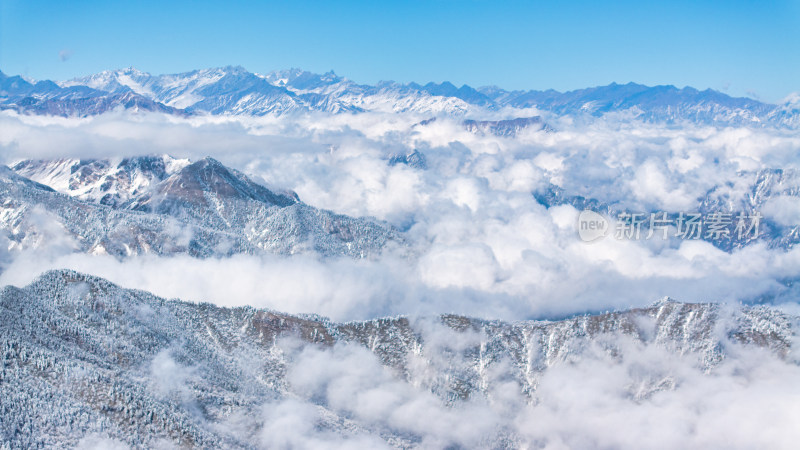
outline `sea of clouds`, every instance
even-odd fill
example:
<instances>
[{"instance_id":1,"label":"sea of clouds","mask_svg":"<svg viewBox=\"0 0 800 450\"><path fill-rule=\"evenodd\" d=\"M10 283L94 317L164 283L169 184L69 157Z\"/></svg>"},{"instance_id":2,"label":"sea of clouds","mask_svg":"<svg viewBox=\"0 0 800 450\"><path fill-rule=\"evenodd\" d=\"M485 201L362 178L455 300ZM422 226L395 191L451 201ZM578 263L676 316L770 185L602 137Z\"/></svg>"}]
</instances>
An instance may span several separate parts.
<instances>
[{"instance_id":1,"label":"sea of clouds","mask_svg":"<svg viewBox=\"0 0 800 450\"><path fill-rule=\"evenodd\" d=\"M797 313L797 296L790 282L800 276L800 250L772 249L760 242L729 253L702 241L671 242L602 240L590 245L579 240L576 230L577 211L571 206L544 207L531 194L552 184L570 192L644 211L695 210L699 198L717 185L740 190L737 173L768 168L797 169L800 135L790 130L647 124L610 116L592 121L545 117L556 132L523 132L513 139L470 134L455 120L442 117L424 127L417 124L428 117L395 114L311 115L280 118L178 117L120 112L79 119L0 114L2 164L28 158L106 158L163 153L195 160L209 155L273 188L294 190L305 203L347 215L376 217L406 232L413 255L388 253L374 259L320 258L312 254L289 257L239 255L222 259L144 256L122 259L73 253L68 238L51 226L52 238L35 250L11 253L0 246L0 285L23 285L50 268L71 268L166 297L228 305L249 305L293 313L317 313L341 322L385 316L448 313L509 320L561 317L577 313L642 306L668 296L680 301L770 302ZM519 386L497 382L491 394L451 409L432 393L390 375L373 354L360 347L297 347L287 374L291 395L265 405L261 417L233 418L221 428L256 431L261 445L274 448L378 448L385 443L373 431L382 427L422 438L421 447L479 446L505 432L528 446L547 448L637 448L712 447L716 448L791 447L798 439L796 423L800 420L797 357L789 356L790 364L760 350L739 348L709 373L698 367L696 362L657 347L622 342L625 359L586 349L579 364L563 363L544 372L531 403L519 394ZM800 211L797 199L785 198L761 212L783 223L793 223ZM427 169L388 164L389 156L417 150L426 155ZM358 424L345 434L322 426L331 411ZM671 380L669 388L637 396L636 385L649 386L656 376ZM153 369L192 375L161 354L153 362ZM84 446L121 444L101 436L88 436Z\"/></svg>"},{"instance_id":2,"label":"sea of clouds","mask_svg":"<svg viewBox=\"0 0 800 450\"><path fill-rule=\"evenodd\" d=\"M531 194L554 184L569 192L638 210L692 211L706 193L717 185L746 196L739 173L767 168L796 169L800 136L791 130L648 124L611 116L590 121L545 117L557 132L523 131L514 139L468 133L458 121L444 117L422 126L424 116L396 114L312 115L286 117L179 117L116 112L97 117L76 119L18 115L5 111L0 117L2 155L6 164L25 158L105 158L162 153L194 159L211 156L273 188L294 190L306 204L353 216L372 216L405 231L414 250L412 258L389 253L375 260L320 259L311 254L289 258L240 256L224 259L133 257L124 261L72 253L61 238L55 250L3 255L2 284L25 284L47 268L68 267L102 276L126 286L150 290L159 295L231 305L247 304L295 313L319 313L340 321L391 315L453 313L508 320L544 317L645 305L667 296L682 301L794 303L795 295L787 282L800 275L800 250L770 249L762 242L728 253L702 241L670 242L660 240L622 241L608 238L588 245L576 237L577 210L570 206L544 207ZM780 196L761 213L783 224L800 218L800 199ZM390 156L414 151L425 154L427 169L387 164Z\"/></svg>"}]
</instances>

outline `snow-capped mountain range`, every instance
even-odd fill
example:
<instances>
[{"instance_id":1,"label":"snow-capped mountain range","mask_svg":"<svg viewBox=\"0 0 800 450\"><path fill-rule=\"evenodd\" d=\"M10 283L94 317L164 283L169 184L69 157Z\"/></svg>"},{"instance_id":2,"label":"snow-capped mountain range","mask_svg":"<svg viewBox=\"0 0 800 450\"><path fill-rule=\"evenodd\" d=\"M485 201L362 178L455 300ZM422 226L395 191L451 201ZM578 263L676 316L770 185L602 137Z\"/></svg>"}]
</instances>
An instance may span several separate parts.
<instances>
[{"instance_id":1,"label":"snow-capped mountain range","mask_svg":"<svg viewBox=\"0 0 800 450\"><path fill-rule=\"evenodd\" d=\"M508 119L530 115L529 108L557 115L580 115L592 117L615 113L650 122L690 122L707 124L800 127L800 105L795 95L776 105L747 98L735 98L710 89L701 91L690 87L660 86L651 87L633 83L603 86L566 92L550 90L509 91L496 87L457 87L448 82L427 84L386 82L369 85L359 84L330 72L322 75L294 69L258 74L250 72L241 67L229 66L168 75L154 75L131 68L105 72L61 82L46 81L32 82L17 76L0 75L0 107L28 113L70 116L89 116L120 108L176 114L275 115L315 112L335 114L373 111L396 112L478 118L486 114L503 110Z\"/></svg>"},{"instance_id":2,"label":"snow-capped mountain range","mask_svg":"<svg viewBox=\"0 0 800 450\"><path fill-rule=\"evenodd\" d=\"M547 406L551 400L539 393L539 383L548 373L606 358L619 363L643 351L652 357L678 358L702 371L712 371L727 359L746 358L747 352L760 351L785 361L798 337L795 330L798 318L767 307L730 307L708 304L686 304L664 300L646 308L552 321L498 322L453 315L428 318L399 317L339 324L318 316L295 316L247 307L229 308L164 299L142 291L124 289L98 277L62 270L47 272L25 288L7 286L0 290L0 412L0 439L12 448L73 448L88 435L97 434L135 448L175 446L205 448L292 448L274 439L280 431L269 428L275 421L298 433L292 415L304 404L306 429L329 433L328 439L352 436L372 436L371 448L428 448L432 440L442 447L527 448L542 438L529 437L518 416L494 416L513 395L515 411ZM636 403L679 386L683 372L645 372L634 364L630 372L617 375L631 381L622 393ZM437 421L458 418L461 411L481 417L470 432L436 428L408 417L411 412L433 414Z\"/></svg>"},{"instance_id":3,"label":"snow-capped mountain range","mask_svg":"<svg viewBox=\"0 0 800 450\"><path fill-rule=\"evenodd\" d=\"M388 244L404 245L402 236L391 226L371 219L353 218L314 208L301 202L295 193L272 191L210 157L194 162L163 156L154 156L104 160L76 160L21 161L14 166L14 170L0 166L0 227L5 231L13 249L34 248L58 242L89 253L110 254L120 257L144 253L167 254L185 253L197 257L218 256L243 253L252 254L263 252L290 254L314 251L324 255L345 255L361 258L375 254Z\"/></svg>"}]
</instances>

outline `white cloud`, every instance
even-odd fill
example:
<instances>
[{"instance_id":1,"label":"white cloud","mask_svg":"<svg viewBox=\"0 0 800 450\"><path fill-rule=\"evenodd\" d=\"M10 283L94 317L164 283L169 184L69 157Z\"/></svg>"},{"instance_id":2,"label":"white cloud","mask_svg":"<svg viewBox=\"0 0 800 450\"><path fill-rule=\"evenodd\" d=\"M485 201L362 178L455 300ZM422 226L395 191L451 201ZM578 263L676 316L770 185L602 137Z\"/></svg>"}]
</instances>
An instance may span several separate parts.
<instances>
[{"instance_id":1,"label":"white cloud","mask_svg":"<svg viewBox=\"0 0 800 450\"><path fill-rule=\"evenodd\" d=\"M800 198L786 195L781 195L769 199L760 211L765 217L774 220L775 222L785 226L800 226Z\"/></svg>"},{"instance_id":2,"label":"white cloud","mask_svg":"<svg viewBox=\"0 0 800 450\"><path fill-rule=\"evenodd\" d=\"M59 59L63 62L64 62L70 59L73 54L73 51L69 49L63 49L58 52Z\"/></svg>"}]
</instances>

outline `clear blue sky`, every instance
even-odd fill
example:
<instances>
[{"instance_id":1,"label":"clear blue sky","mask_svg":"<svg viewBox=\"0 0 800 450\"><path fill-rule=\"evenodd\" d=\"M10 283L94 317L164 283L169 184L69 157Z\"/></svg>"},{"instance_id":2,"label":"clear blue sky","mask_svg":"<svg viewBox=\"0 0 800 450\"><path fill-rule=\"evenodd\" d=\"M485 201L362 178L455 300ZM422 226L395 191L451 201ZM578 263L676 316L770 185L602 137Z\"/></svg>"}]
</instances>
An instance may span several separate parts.
<instances>
[{"instance_id":1,"label":"clear blue sky","mask_svg":"<svg viewBox=\"0 0 800 450\"><path fill-rule=\"evenodd\" d=\"M625 81L718 89L733 95L750 95L772 102L800 89L800 0L662 1L548 1L458 0L356 1L195 1L60 1L0 0L0 70L8 74L19 74L38 79L64 79L110 69L132 66L153 73L169 73L233 64L258 72L295 67L317 72L332 70L357 82L370 83L380 80L465 83L475 86L495 84L508 89L571 89Z\"/></svg>"}]
</instances>

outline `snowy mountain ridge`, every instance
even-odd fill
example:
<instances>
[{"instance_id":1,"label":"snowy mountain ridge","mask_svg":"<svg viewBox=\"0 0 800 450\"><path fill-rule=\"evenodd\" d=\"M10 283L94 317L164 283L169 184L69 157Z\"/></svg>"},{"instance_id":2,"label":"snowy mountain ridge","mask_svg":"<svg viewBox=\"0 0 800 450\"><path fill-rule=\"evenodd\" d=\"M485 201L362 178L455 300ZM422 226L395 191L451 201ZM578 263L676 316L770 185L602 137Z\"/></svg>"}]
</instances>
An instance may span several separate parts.
<instances>
[{"instance_id":1,"label":"snowy mountain ridge","mask_svg":"<svg viewBox=\"0 0 800 450\"><path fill-rule=\"evenodd\" d=\"M167 75L154 75L131 68L109 71L56 83L51 81L30 82L18 76L10 77L0 73L0 107L22 112L71 116L95 115L118 107L175 114L276 115L315 112L333 114L375 111L478 118L505 108L520 111L534 109L558 115L579 115L594 117L615 113L624 113L643 121L672 123L684 121L703 124L795 127L800 125L800 110L791 96L783 103L774 105L747 98L735 98L710 89L701 91L690 87L660 86L651 87L634 83L610 85L564 92L551 90L509 91L495 87L457 87L449 82L420 84L412 83L380 82L374 85L359 84L330 72L320 75L298 69L281 70L264 74L252 73L240 66L228 66Z\"/></svg>"},{"instance_id":2,"label":"snowy mountain ridge","mask_svg":"<svg viewBox=\"0 0 800 450\"><path fill-rule=\"evenodd\" d=\"M798 319L766 306L750 307L681 303L665 300L646 308L552 321L483 321L455 315L415 319L402 317L345 323L250 308L226 308L159 298L146 292L124 289L100 278L63 270L47 272L25 288L5 287L0 292L2 314L0 346L0 438L14 447L49 446L68 447L95 433L135 447L174 445L201 447L252 448L274 445L264 412L302 403L315 412L304 419L333 437L372 436L371 447L406 448L427 447L432 439L440 445L516 448L540 442L514 419L493 416L512 395L522 402L516 409L546 405L547 397L539 395L540 382L548 373L606 358L619 364L643 350L683 360L709 373L747 349L761 349L788 365ZM680 388L681 372L637 369L630 373L626 393L635 403ZM473 431L440 430L402 418L402 411L416 411L418 406L444 419L460 412L479 413L489 422ZM381 395L390 386L392 394L378 418L364 413L371 395ZM328 364L330 381L315 381L308 370L318 364ZM339 401L334 388L346 389L348 380L367 385Z\"/></svg>"},{"instance_id":3,"label":"snowy mountain ridge","mask_svg":"<svg viewBox=\"0 0 800 450\"><path fill-rule=\"evenodd\" d=\"M183 253L199 257L267 253L290 254L314 251L327 256L347 256L363 258L378 254L385 245L405 245L401 234L390 226L369 218L353 218L304 205L294 192L274 192L254 182L240 172L226 167L210 157L193 162L162 156L144 156L117 160L83 160L21 161L13 167L29 179L5 167L0 172L0 226L7 238L11 249L35 248L60 242L89 253L107 253L119 257L145 253L174 254Z\"/></svg>"}]
</instances>

